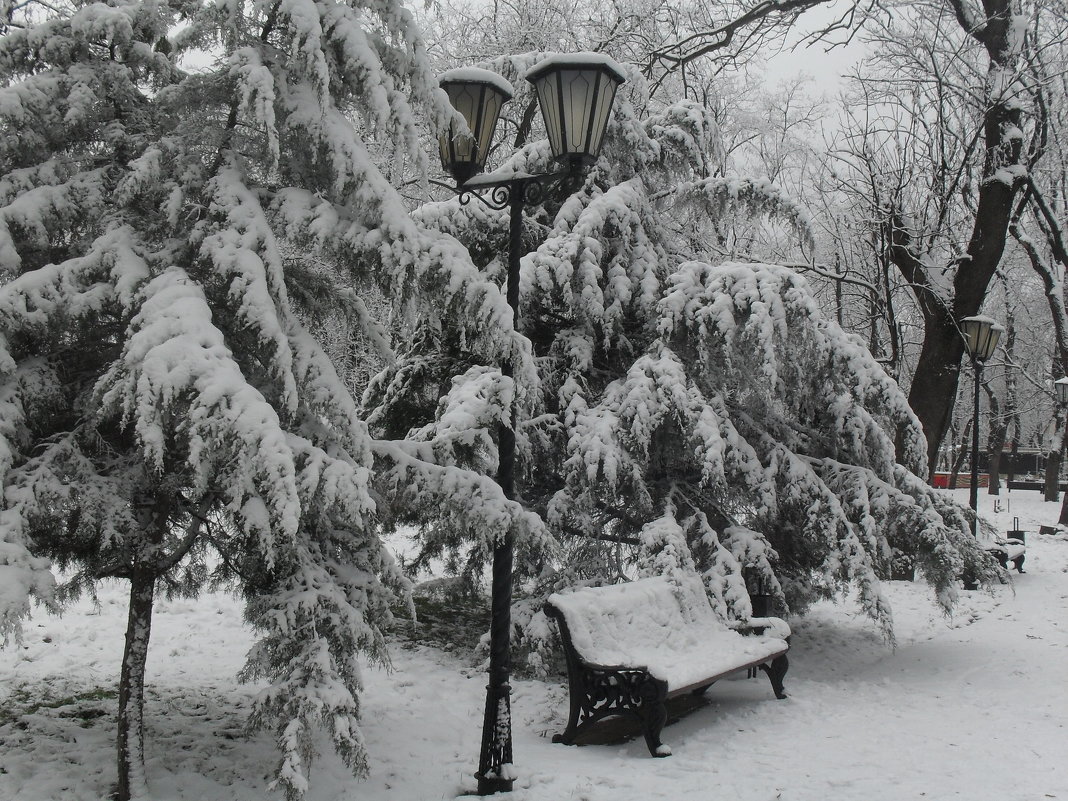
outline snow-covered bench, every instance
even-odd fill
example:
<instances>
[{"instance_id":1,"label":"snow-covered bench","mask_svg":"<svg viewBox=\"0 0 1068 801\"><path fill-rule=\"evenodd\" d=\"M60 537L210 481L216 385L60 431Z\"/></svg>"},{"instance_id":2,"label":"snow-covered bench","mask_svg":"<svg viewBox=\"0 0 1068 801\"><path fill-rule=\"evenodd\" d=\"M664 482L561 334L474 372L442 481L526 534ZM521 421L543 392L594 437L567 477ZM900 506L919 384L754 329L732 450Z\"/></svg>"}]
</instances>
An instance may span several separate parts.
<instances>
[{"instance_id":1,"label":"snow-covered bench","mask_svg":"<svg viewBox=\"0 0 1068 801\"><path fill-rule=\"evenodd\" d=\"M1002 568L1007 569L1011 562L1019 573L1024 573L1023 567L1026 551L1026 545L1022 539L1012 538L1006 538L993 541L984 545L984 549L999 562Z\"/></svg>"},{"instance_id":2,"label":"snow-covered bench","mask_svg":"<svg viewBox=\"0 0 1068 801\"><path fill-rule=\"evenodd\" d=\"M566 658L569 679L570 713L566 730L552 739L570 745L581 732L600 719L625 713L639 718L650 754L667 757L671 749L661 743L660 733L666 721L665 700L687 693L701 693L717 680L736 671L758 667L767 673L777 698L786 698L782 682L788 668L789 626L780 618L755 618L733 630L714 614L699 578L685 579L678 586L659 576L626 583L550 595L544 612L557 621Z\"/></svg>"}]
</instances>

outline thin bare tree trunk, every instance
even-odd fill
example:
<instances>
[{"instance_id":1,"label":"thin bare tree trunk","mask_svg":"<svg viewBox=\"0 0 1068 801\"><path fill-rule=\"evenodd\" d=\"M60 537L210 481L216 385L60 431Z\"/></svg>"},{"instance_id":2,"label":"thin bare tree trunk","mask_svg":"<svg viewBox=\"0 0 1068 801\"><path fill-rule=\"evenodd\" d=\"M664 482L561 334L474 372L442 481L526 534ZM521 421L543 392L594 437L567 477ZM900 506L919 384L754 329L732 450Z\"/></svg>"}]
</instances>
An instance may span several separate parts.
<instances>
[{"instance_id":1,"label":"thin bare tree trunk","mask_svg":"<svg viewBox=\"0 0 1068 801\"><path fill-rule=\"evenodd\" d=\"M156 572L137 565L132 572L126 641L120 673L117 749L118 767L118 787L114 798L118 801L131 801L148 797L147 785L144 768L144 735L143 731L144 681L151 627Z\"/></svg>"},{"instance_id":2,"label":"thin bare tree trunk","mask_svg":"<svg viewBox=\"0 0 1068 801\"><path fill-rule=\"evenodd\" d=\"M1045 479L1044 500L1048 502L1056 502L1059 498L1059 479L1060 465L1062 460L1061 451L1052 451L1047 461Z\"/></svg>"},{"instance_id":3,"label":"thin bare tree trunk","mask_svg":"<svg viewBox=\"0 0 1068 801\"><path fill-rule=\"evenodd\" d=\"M1018 461L1019 439L1019 420L1014 418L1013 432L1013 437L1011 441L1010 456L1008 464L1007 477L1007 482L1013 482L1015 478Z\"/></svg>"}]
</instances>

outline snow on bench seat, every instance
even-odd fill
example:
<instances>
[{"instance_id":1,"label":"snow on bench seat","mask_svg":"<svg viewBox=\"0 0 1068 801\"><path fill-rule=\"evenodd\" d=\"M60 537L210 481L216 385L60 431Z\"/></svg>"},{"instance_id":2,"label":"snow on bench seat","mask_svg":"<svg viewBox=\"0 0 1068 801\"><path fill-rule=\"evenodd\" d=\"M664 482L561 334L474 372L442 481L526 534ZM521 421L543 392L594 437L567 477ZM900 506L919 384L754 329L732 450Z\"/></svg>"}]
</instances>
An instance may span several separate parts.
<instances>
[{"instance_id":1,"label":"snow on bench seat","mask_svg":"<svg viewBox=\"0 0 1068 801\"><path fill-rule=\"evenodd\" d=\"M655 757L671 754L658 738L666 719L665 699L687 692L701 692L719 678L742 669L758 666L768 674L777 698L785 698L782 681L788 667L787 657L789 626L779 618L758 618L730 628L713 613L699 577L685 578L676 584L662 577L651 577L623 584L552 594L545 605L545 613L557 620L568 666L570 713L567 729L553 738L555 742L573 743L578 734L596 721L612 715L630 714L639 718L649 750Z\"/></svg>"}]
</instances>

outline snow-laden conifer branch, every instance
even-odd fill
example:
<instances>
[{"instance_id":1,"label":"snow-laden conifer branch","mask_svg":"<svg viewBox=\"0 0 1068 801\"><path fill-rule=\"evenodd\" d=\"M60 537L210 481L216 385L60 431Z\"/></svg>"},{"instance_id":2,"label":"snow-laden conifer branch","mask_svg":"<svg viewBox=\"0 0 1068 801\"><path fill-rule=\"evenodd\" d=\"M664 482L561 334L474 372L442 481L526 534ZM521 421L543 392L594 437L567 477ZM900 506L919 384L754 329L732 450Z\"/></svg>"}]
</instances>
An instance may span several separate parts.
<instances>
[{"instance_id":1,"label":"snow-laden conifer branch","mask_svg":"<svg viewBox=\"0 0 1068 801\"><path fill-rule=\"evenodd\" d=\"M225 336L212 324L211 312L201 290L176 268L157 277L145 286L143 301L133 319L122 355L99 382L99 403L104 415L114 414L136 433L147 463L160 472L172 469L167 457L172 448L185 455L189 480L197 493L206 492L211 481L220 483L230 507L258 537L263 554L274 554L276 534L289 538L296 533L301 512L295 486L293 456L285 440L276 410L247 383L225 344ZM176 448L172 440L176 421L185 441ZM259 515L263 497L270 518Z\"/></svg>"},{"instance_id":2,"label":"snow-laden conifer branch","mask_svg":"<svg viewBox=\"0 0 1068 801\"><path fill-rule=\"evenodd\" d=\"M806 209L788 197L767 179L713 177L681 185L672 191L670 197L680 211L688 207L701 206L702 213L715 220L724 220L733 217L756 219L766 218L783 222L790 227L797 238L810 251L815 248L814 229Z\"/></svg>"},{"instance_id":3,"label":"snow-laden conifer branch","mask_svg":"<svg viewBox=\"0 0 1068 801\"><path fill-rule=\"evenodd\" d=\"M422 526L422 559L470 548L471 567L482 566L491 554L494 545L511 531L518 552L532 558L544 559L555 551L557 544L538 515L526 510L518 502L506 500L499 486L490 478L456 466L434 464L434 443L376 441L372 447L383 464L378 477L379 483L394 498L395 510L402 521Z\"/></svg>"}]
</instances>

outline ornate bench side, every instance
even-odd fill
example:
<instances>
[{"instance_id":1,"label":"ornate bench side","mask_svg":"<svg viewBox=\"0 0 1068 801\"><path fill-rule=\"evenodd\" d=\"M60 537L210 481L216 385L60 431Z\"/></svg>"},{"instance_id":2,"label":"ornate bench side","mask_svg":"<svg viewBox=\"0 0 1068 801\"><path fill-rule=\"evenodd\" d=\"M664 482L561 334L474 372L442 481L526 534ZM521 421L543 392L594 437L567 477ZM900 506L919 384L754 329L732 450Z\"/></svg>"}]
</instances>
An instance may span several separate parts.
<instances>
[{"instance_id":1,"label":"ornate bench side","mask_svg":"<svg viewBox=\"0 0 1068 801\"><path fill-rule=\"evenodd\" d=\"M755 618L733 625L732 629L745 636L761 635L770 630L773 635L781 637L789 648L791 635L789 626L784 620L774 617L765 618ZM789 667L789 660L785 651L771 660L758 666L769 678L774 693L777 699L783 700L788 697L784 688L784 679Z\"/></svg>"},{"instance_id":2,"label":"ornate bench side","mask_svg":"<svg viewBox=\"0 0 1068 801\"><path fill-rule=\"evenodd\" d=\"M666 710L667 682L652 677L644 666L619 665L615 666L599 665L586 662L574 647L565 616L556 606L547 602L543 608L546 615L556 621L565 657L568 673L570 710L568 722L564 732L554 735L553 743L572 744L581 732L605 717L622 714L632 715L640 721L650 753L655 756L666 756L671 752L662 745L660 734L666 722Z\"/></svg>"}]
</instances>

